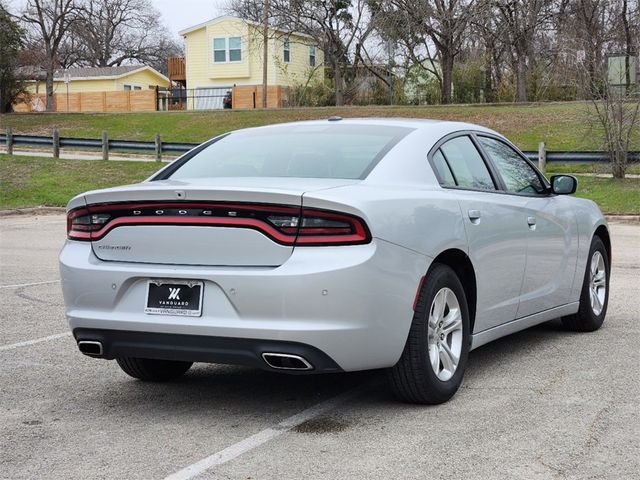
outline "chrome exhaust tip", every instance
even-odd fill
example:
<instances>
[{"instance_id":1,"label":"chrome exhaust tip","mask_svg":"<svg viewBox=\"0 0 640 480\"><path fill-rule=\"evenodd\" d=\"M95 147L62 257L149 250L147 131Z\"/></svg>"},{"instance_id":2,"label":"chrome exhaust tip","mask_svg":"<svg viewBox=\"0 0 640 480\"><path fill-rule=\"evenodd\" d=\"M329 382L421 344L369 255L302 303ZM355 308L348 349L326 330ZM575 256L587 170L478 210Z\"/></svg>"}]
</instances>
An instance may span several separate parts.
<instances>
[{"instance_id":1,"label":"chrome exhaust tip","mask_svg":"<svg viewBox=\"0 0 640 480\"><path fill-rule=\"evenodd\" d=\"M97 341L92 341L82 340L77 343L79 349L83 354L91 356L103 356L103 347L101 342Z\"/></svg>"},{"instance_id":2,"label":"chrome exhaust tip","mask_svg":"<svg viewBox=\"0 0 640 480\"><path fill-rule=\"evenodd\" d=\"M272 353L268 352L261 355L266 364L275 369L282 370L289 370L304 371L313 370L313 367L305 358L298 355L278 353Z\"/></svg>"}]
</instances>

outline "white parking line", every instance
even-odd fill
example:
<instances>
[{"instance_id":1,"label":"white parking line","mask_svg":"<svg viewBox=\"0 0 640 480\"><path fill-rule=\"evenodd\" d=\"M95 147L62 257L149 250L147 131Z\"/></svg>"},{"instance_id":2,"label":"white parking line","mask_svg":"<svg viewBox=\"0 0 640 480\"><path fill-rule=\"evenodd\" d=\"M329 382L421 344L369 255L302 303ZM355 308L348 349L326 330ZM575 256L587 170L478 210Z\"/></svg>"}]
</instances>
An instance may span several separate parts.
<instances>
[{"instance_id":1,"label":"white parking line","mask_svg":"<svg viewBox=\"0 0 640 480\"><path fill-rule=\"evenodd\" d=\"M59 280L53 280L51 281L38 282L30 283L17 284L5 285L0 285L0 289L9 288L17 288L31 286L42 285L49 284L58 283L61 281Z\"/></svg>"},{"instance_id":2,"label":"white parking line","mask_svg":"<svg viewBox=\"0 0 640 480\"><path fill-rule=\"evenodd\" d=\"M274 426L263 430L183 469L166 477L165 480L187 480L195 477L214 467L221 465L285 433L293 428L334 408L361 393L368 386L365 384L320 403L282 421Z\"/></svg>"},{"instance_id":3,"label":"white parking line","mask_svg":"<svg viewBox=\"0 0 640 480\"><path fill-rule=\"evenodd\" d=\"M69 336L71 336L72 332L65 332L63 333L57 334L26 341L5 345L0 346L0 351L9 350L36 344Z\"/></svg>"}]
</instances>

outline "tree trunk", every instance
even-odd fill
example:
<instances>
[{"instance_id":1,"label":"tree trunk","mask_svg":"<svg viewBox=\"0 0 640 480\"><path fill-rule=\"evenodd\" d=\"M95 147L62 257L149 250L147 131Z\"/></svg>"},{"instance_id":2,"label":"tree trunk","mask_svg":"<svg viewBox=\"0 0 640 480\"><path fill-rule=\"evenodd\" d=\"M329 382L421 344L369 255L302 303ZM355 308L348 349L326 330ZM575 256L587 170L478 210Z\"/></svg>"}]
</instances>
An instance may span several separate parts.
<instances>
[{"instance_id":1,"label":"tree trunk","mask_svg":"<svg viewBox=\"0 0 640 480\"><path fill-rule=\"evenodd\" d=\"M335 97L335 106L344 106L344 84L343 77L339 62L335 62L333 66L334 70Z\"/></svg>"},{"instance_id":2,"label":"tree trunk","mask_svg":"<svg viewBox=\"0 0 640 480\"><path fill-rule=\"evenodd\" d=\"M625 178L626 170L626 152L619 151L611 152L611 154L613 156L612 163L612 174L614 178L623 179Z\"/></svg>"},{"instance_id":3,"label":"tree trunk","mask_svg":"<svg viewBox=\"0 0 640 480\"><path fill-rule=\"evenodd\" d=\"M54 89L54 76L55 70L53 62L48 62L46 70L46 112L53 112L55 107L53 99Z\"/></svg>"},{"instance_id":4,"label":"tree trunk","mask_svg":"<svg viewBox=\"0 0 640 480\"><path fill-rule=\"evenodd\" d=\"M627 15L627 0L623 0L622 19L623 26L625 35L625 55L625 82L627 93L631 84L630 59L633 52L631 32Z\"/></svg>"},{"instance_id":5,"label":"tree trunk","mask_svg":"<svg viewBox=\"0 0 640 480\"><path fill-rule=\"evenodd\" d=\"M493 68L493 61L492 63L493 56L491 51L488 46L485 46L486 50L485 57L484 69L483 73L484 79L484 98L485 102L490 103L495 102L495 94L492 76Z\"/></svg>"},{"instance_id":6,"label":"tree trunk","mask_svg":"<svg viewBox=\"0 0 640 480\"><path fill-rule=\"evenodd\" d=\"M527 67L525 58L523 55L519 55L516 61L516 102L527 102L526 79L527 81Z\"/></svg>"},{"instance_id":7,"label":"tree trunk","mask_svg":"<svg viewBox=\"0 0 640 480\"><path fill-rule=\"evenodd\" d=\"M453 76L454 56L446 52L441 52L442 66L442 74L441 97L441 104L450 104L452 100L452 84Z\"/></svg>"}]
</instances>

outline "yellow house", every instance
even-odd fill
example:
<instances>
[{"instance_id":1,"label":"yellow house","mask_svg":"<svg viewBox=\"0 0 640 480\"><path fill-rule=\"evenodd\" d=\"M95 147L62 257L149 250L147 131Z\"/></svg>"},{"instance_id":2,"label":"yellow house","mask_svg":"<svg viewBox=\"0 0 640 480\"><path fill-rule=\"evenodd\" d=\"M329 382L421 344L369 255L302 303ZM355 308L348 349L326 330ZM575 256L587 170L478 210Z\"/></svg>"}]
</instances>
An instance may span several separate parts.
<instances>
[{"instance_id":1,"label":"yellow house","mask_svg":"<svg viewBox=\"0 0 640 480\"><path fill-rule=\"evenodd\" d=\"M127 66L105 67L77 68L57 71L54 77L54 93L67 93L67 85L64 80L68 80L68 93L133 91L153 89L157 87L167 88L171 85L168 78L151 67L143 65L129 65ZM44 93L46 89L44 80L28 82L27 89L32 93Z\"/></svg>"},{"instance_id":2,"label":"yellow house","mask_svg":"<svg viewBox=\"0 0 640 480\"><path fill-rule=\"evenodd\" d=\"M109 112L156 111L158 106L158 88L162 89L161 95L165 95L171 83L167 77L150 67L142 65L92 68L74 68L56 72L54 76L53 103L54 112ZM46 98L46 85L42 78L42 74L37 74L38 80L26 81L28 93L20 98L13 107L15 112L39 112L45 110Z\"/></svg>"},{"instance_id":3,"label":"yellow house","mask_svg":"<svg viewBox=\"0 0 640 480\"><path fill-rule=\"evenodd\" d=\"M257 94L261 95L261 88L263 80L263 30L260 24L229 16L221 16L179 32L185 39L185 68L186 88L193 92L193 100L187 107L193 109L222 108L221 97L234 87L234 108L253 108L248 93L252 93L254 103ZM267 68L268 97L280 96L284 87L300 85L323 80L323 53L310 36L299 33L291 33L270 29L268 43L269 61ZM269 106L280 106L276 98L269 98Z\"/></svg>"}]
</instances>

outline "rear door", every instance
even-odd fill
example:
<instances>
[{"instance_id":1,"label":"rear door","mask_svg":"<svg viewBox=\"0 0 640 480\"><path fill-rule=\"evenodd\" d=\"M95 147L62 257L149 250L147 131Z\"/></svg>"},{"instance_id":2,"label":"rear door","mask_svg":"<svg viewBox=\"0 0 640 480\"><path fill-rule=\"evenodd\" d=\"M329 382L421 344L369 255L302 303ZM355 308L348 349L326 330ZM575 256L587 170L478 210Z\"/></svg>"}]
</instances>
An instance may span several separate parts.
<instances>
[{"instance_id":1,"label":"rear door","mask_svg":"<svg viewBox=\"0 0 640 480\"><path fill-rule=\"evenodd\" d=\"M498 193L495 173L491 172L470 135L460 135L445 140L431 157L431 162L442 186L458 190L457 194L465 227L469 249L469 255L476 273L477 295L477 307L474 333L478 332L515 319L517 311L525 264L527 230L526 223L521 221L527 200Z\"/></svg>"},{"instance_id":2,"label":"rear door","mask_svg":"<svg viewBox=\"0 0 640 480\"><path fill-rule=\"evenodd\" d=\"M568 198L550 194L544 179L528 161L512 147L500 139L479 134L477 138L498 172L509 195L526 202L524 212L520 222L527 224L527 259L519 309L516 317L523 317L566 304L570 296L577 259L576 219L569 205Z\"/></svg>"}]
</instances>

